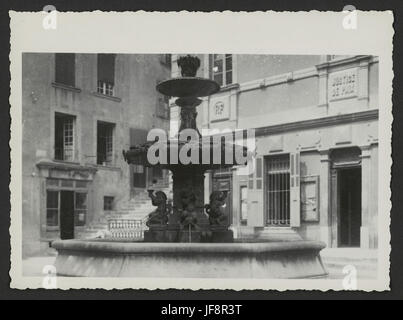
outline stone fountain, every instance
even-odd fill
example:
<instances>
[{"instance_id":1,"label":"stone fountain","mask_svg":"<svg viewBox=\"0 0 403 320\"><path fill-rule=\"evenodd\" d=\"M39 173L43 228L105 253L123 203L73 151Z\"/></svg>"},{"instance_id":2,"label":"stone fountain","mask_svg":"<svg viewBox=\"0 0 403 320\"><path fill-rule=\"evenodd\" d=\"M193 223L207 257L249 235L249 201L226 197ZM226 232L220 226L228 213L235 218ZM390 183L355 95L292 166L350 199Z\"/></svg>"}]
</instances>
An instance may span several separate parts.
<instances>
[{"instance_id":1,"label":"stone fountain","mask_svg":"<svg viewBox=\"0 0 403 320\"><path fill-rule=\"evenodd\" d=\"M162 94L177 98L175 104L181 108L180 114L181 122L177 137L171 139L160 137L122 152L127 163L149 166L155 166L172 171L173 187L173 204L168 203L166 195L162 191L148 190L153 205L158 208L148 216L147 223L148 229L144 233L144 242L120 242L103 240L56 240L52 245L58 252L56 267L59 275L68 276L111 277L157 277L260 278L292 278L321 277L326 275L319 253L324 247L323 243L312 241L249 243L234 242L233 232L229 229L230 222L223 209L227 194L223 192L214 192L210 195L209 203L205 205L204 192L204 171L237 165L245 165L251 154L245 147L229 143L219 143L211 137L202 137L196 125L197 107L203 101L199 98L214 94L220 90L220 86L213 80L196 77L200 62L199 58L187 55L178 59L178 65L181 70L181 77L170 79L158 84L156 89ZM150 154L154 154L154 158L150 159ZM243 163L239 163L239 159L244 159Z\"/></svg>"},{"instance_id":2,"label":"stone fountain","mask_svg":"<svg viewBox=\"0 0 403 320\"><path fill-rule=\"evenodd\" d=\"M219 91L220 87L214 80L195 77L201 61L196 57L185 56L178 59L178 65L181 69L181 77L167 80L157 85L157 90L167 96L178 97L175 104L181 108L180 114L181 122L177 138L160 141L159 152L165 153L165 157L159 157L166 160L151 164L150 160L145 158L151 147L155 145L156 141L152 141L123 152L125 160L130 164L138 164L148 166L157 166L172 171L173 187L173 207L166 205L167 197L163 192L148 190L154 205L159 208L149 216L147 223L148 229L144 234L144 242L233 242L233 232L229 230L230 222L222 209L227 196L226 192L213 192L210 197L210 203L205 206L204 191L204 175L206 170L230 167L237 163L236 154L240 153L247 159L247 149L238 145L227 143L214 143L212 137L202 137L196 125L197 112L196 108L202 101L200 97L208 96ZM188 158L185 151L195 152L195 156ZM219 153L219 161L214 159L214 153ZM171 158L171 153L177 153L178 157ZM203 161L203 155L208 154L207 160Z\"/></svg>"}]
</instances>

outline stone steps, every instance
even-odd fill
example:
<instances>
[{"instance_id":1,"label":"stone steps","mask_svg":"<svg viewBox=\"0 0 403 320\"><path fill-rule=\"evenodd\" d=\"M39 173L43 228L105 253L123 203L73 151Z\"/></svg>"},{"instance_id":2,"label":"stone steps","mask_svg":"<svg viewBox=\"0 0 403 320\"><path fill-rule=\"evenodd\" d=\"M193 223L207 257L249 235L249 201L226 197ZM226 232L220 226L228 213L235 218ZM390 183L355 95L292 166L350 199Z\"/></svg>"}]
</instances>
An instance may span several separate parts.
<instances>
[{"instance_id":1,"label":"stone steps","mask_svg":"<svg viewBox=\"0 0 403 320\"><path fill-rule=\"evenodd\" d=\"M97 233L104 232L108 230L108 220L115 219L144 220L145 220L149 213L150 213L156 209L156 207L152 205L151 200L148 195L148 193L145 189L144 191L138 193L132 198L120 204L118 208L114 211L112 211L108 214L100 217L95 221L91 222L89 226L86 231L82 232L82 235L88 237L94 237ZM172 198L172 193L169 185L161 180L158 180L152 187L155 191L159 190L163 191L167 196Z\"/></svg>"}]
</instances>

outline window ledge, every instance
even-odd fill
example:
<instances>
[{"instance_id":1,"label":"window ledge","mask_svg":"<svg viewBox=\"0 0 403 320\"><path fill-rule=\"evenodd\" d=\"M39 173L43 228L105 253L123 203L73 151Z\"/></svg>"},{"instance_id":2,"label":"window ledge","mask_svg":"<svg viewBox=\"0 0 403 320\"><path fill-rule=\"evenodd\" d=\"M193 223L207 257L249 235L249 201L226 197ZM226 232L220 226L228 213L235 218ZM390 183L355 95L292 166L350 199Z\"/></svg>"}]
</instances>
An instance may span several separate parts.
<instances>
[{"instance_id":1,"label":"window ledge","mask_svg":"<svg viewBox=\"0 0 403 320\"><path fill-rule=\"evenodd\" d=\"M51 84L53 87L62 89L78 93L82 92L81 91L81 89L73 86L71 86L64 84L60 83L52 82L52 84Z\"/></svg>"},{"instance_id":2,"label":"window ledge","mask_svg":"<svg viewBox=\"0 0 403 320\"><path fill-rule=\"evenodd\" d=\"M54 159L52 160L56 163L59 163L69 165L80 165L80 163L75 161L62 160L58 159Z\"/></svg>"},{"instance_id":3,"label":"window ledge","mask_svg":"<svg viewBox=\"0 0 403 320\"><path fill-rule=\"evenodd\" d=\"M226 85L221 87L219 91L217 93L228 91L236 89L239 89L240 86L239 83L231 83L233 84Z\"/></svg>"},{"instance_id":4,"label":"window ledge","mask_svg":"<svg viewBox=\"0 0 403 320\"><path fill-rule=\"evenodd\" d=\"M116 166L110 165L104 165L96 164L98 165L94 165L99 169L101 169L115 171L120 171L121 169L121 168Z\"/></svg>"},{"instance_id":5,"label":"window ledge","mask_svg":"<svg viewBox=\"0 0 403 320\"><path fill-rule=\"evenodd\" d=\"M93 92L92 94L97 97L113 101L117 102L121 102L122 99L120 98L119 97L106 95L98 92Z\"/></svg>"}]
</instances>

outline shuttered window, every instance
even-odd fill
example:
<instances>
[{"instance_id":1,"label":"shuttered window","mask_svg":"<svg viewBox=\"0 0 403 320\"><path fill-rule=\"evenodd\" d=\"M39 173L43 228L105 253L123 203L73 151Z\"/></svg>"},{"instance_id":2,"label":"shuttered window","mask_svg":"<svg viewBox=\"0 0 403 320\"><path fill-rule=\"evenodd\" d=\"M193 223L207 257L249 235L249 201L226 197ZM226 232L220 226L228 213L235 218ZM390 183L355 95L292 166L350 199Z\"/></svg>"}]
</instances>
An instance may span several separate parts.
<instances>
[{"instance_id":1,"label":"shuttered window","mask_svg":"<svg viewBox=\"0 0 403 320\"><path fill-rule=\"evenodd\" d=\"M246 185L244 185L240 187L240 221L241 225L247 225L248 215L248 189Z\"/></svg>"},{"instance_id":2,"label":"shuttered window","mask_svg":"<svg viewBox=\"0 0 403 320\"><path fill-rule=\"evenodd\" d=\"M254 171L249 176L248 188L247 195L247 225L255 227L263 227L265 223L263 206L264 202L264 196L262 184L263 170L263 156L258 156L254 161L254 166L253 164Z\"/></svg>"},{"instance_id":3,"label":"shuttered window","mask_svg":"<svg viewBox=\"0 0 403 320\"><path fill-rule=\"evenodd\" d=\"M98 93L107 95L112 96L114 95L115 75L115 54L98 54L97 68L98 76L97 89Z\"/></svg>"},{"instance_id":4,"label":"shuttered window","mask_svg":"<svg viewBox=\"0 0 403 320\"><path fill-rule=\"evenodd\" d=\"M266 195L267 221L267 225L272 226L290 226L290 160L288 155L283 155L285 156L273 157L268 158L267 166Z\"/></svg>"},{"instance_id":5,"label":"shuttered window","mask_svg":"<svg viewBox=\"0 0 403 320\"><path fill-rule=\"evenodd\" d=\"M300 227L300 207L300 154L298 152L289 154L267 158L266 188L266 216L267 214L266 224L269 226Z\"/></svg>"},{"instance_id":6,"label":"shuttered window","mask_svg":"<svg viewBox=\"0 0 403 320\"><path fill-rule=\"evenodd\" d=\"M75 85L75 53L55 53L55 82L58 83L74 87Z\"/></svg>"},{"instance_id":7,"label":"shuttered window","mask_svg":"<svg viewBox=\"0 0 403 320\"><path fill-rule=\"evenodd\" d=\"M300 193L300 152L290 153L290 165L291 169L290 176L290 211L291 209L290 216L290 227L300 227L301 214Z\"/></svg>"}]
</instances>

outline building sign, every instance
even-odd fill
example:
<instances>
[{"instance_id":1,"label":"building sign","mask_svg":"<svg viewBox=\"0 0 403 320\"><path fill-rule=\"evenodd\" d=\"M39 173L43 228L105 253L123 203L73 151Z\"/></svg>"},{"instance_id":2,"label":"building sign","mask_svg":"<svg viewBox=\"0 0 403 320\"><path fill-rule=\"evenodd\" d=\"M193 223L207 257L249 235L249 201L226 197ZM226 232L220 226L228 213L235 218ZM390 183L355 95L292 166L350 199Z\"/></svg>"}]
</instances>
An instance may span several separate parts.
<instances>
[{"instance_id":1,"label":"building sign","mask_svg":"<svg viewBox=\"0 0 403 320\"><path fill-rule=\"evenodd\" d=\"M329 101L332 101L342 99L349 98L357 96L357 69L354 68L332 73L329 74L329 87L328 89Z\"/></svg>"},{"instance_id":2,"label":"building sign","mask_svg":"<svg viewBox=\"0 0 403 320\"><path fill-rule=\"evenodd\" d=\"M211 101L210 104L210 121L219 121L228 120L229 118L229 101L228 97L223 97L223 98Z\"/></svg>"},{"instance_id":3,"label":"building sign","mask_svg":"<svg viewBox=\"0 0 403 320\"><path fill-rule=\"evenodd\" d=\"M228 179L223 180L217 179L218 180L214 181L214 189L217 191L229 191L231 189L230 184L230 180Z\"/></svg>"}]
</instances>

